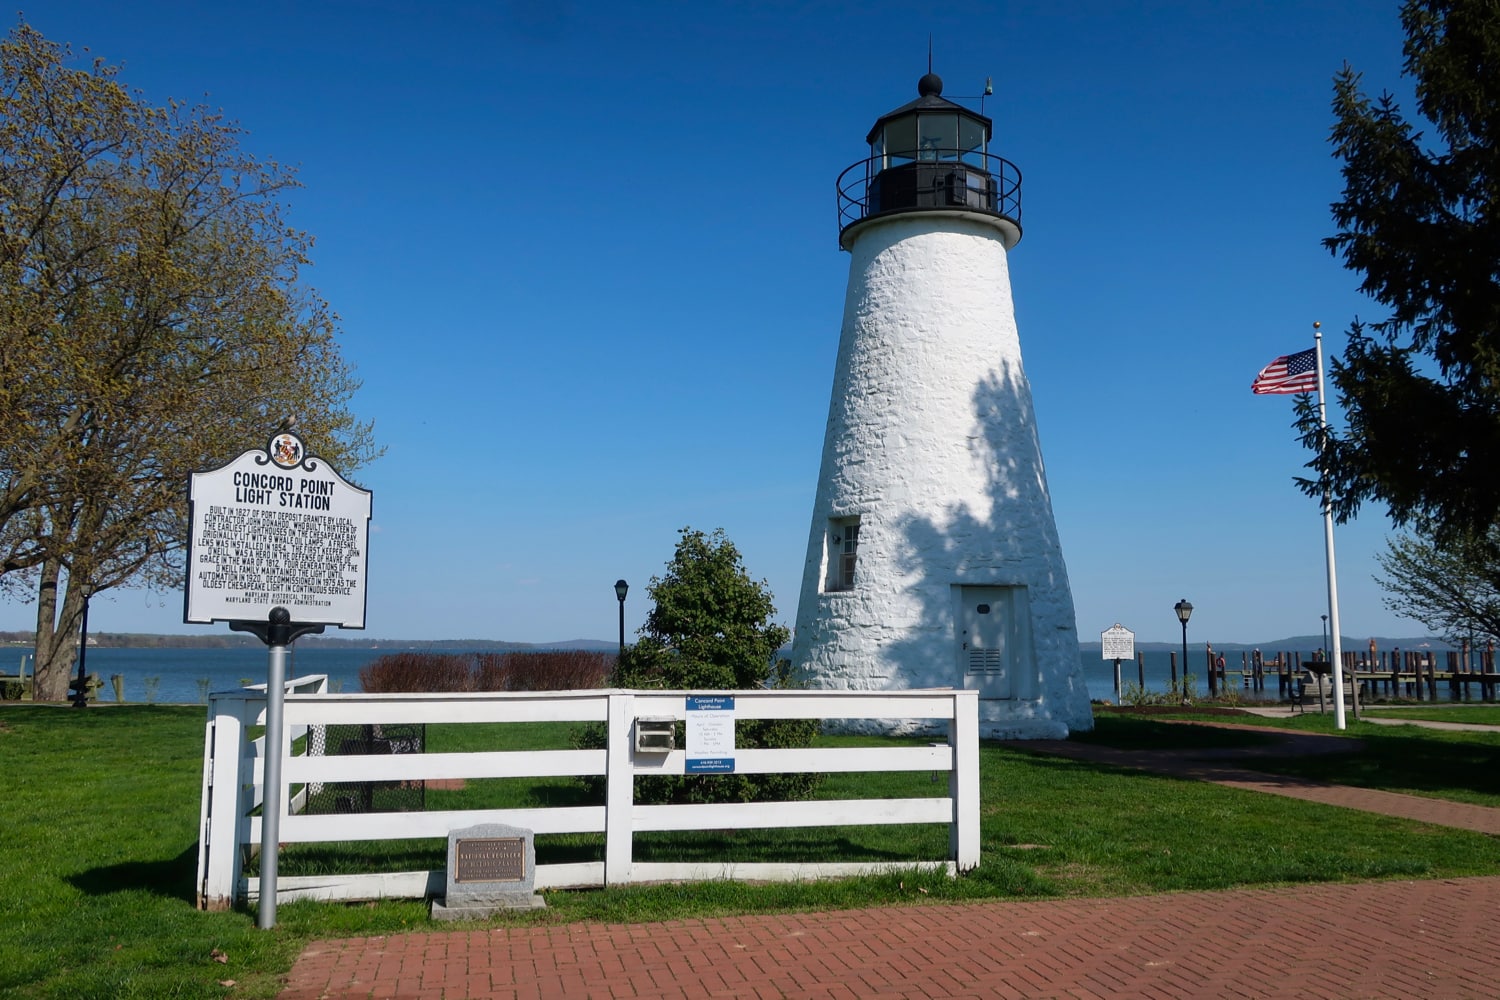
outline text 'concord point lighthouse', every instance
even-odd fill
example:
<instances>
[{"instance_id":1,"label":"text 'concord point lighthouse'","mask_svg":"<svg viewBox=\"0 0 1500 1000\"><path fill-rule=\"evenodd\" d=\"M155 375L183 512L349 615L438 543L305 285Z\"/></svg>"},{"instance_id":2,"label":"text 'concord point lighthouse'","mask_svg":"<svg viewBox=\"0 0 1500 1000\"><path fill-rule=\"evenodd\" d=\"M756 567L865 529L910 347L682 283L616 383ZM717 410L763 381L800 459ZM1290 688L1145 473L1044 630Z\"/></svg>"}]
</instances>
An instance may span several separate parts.
<instances>
[{"instance_id":1,"label":"text 'concord point lighthouse'","mask_svg":"<svg viewBox=\"0 0 1500 1000\"><path fill-rule=\"evenodd\" d=\"M981 734L999 737L1058 737L1093 724L1082 672L1072 599L1047 487L1029 385L1024 373L1009 280L1008 253L1020 240L1020 173L1013 164L989 153L992 120L942 97L942 81L930 71L918 84L919 98L881 117L868 134L870 156L846 170L838 182L840 246L852 256L843 321L796 624L793 663L813 687L873 690L955 686L980 691Z\"/></svg>"}]
</instances>

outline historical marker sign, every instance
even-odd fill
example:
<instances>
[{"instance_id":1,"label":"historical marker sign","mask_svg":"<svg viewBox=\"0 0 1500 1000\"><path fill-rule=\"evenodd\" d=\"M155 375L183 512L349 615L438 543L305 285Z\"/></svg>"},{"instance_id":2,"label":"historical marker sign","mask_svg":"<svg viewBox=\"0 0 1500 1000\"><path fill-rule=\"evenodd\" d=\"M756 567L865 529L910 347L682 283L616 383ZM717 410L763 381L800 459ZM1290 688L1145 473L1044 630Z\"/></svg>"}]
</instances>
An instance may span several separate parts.
<instances>
[{"instance_id":1,"label":"historical marker sign","mask_svg":"<svg viewBox=\"0 0 1500 1000\"><path fill-rule=\"evenodd\" d=\"M265 450L250 450L217 470L192 475L189 491L190 517L184 622L197 623L220 621L265 621L273 608L285 607L294 623L364 628L366 600L366 558L372 494L345 481L325 460L309 454L297 435L285 431L274 436Z\"/></svg>"},{"instance_id":2,"label":"historical marker sign","mask_svg":"<svg viewBox=\"0 0 1500 1000\"><path fill-rule=\"evenodd\" d=\"M1118 623L1102 633L1103 660L1134 659L1134 633Z\"/></svg>"}]
</instances>

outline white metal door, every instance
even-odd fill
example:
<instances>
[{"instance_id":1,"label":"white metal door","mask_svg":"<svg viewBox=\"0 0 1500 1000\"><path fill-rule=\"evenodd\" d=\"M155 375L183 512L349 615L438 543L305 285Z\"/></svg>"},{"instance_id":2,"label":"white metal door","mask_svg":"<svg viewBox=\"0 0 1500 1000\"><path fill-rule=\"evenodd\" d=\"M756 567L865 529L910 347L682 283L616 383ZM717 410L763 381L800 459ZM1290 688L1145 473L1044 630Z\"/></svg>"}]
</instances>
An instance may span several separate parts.
<instances>
[{"instance_id":1,"label":"white metal door","mask_svg":"<svg viewBox=\"0 0 1500 1000\"><path fill-rule=\"evenodd\" d=\"M982 698L1015 698L1014 665L1017 651L1013 649L1015 588L984 586L961 586L960 591L958 650L965 688L978 690Z\"/></svg>"}]
</instances>

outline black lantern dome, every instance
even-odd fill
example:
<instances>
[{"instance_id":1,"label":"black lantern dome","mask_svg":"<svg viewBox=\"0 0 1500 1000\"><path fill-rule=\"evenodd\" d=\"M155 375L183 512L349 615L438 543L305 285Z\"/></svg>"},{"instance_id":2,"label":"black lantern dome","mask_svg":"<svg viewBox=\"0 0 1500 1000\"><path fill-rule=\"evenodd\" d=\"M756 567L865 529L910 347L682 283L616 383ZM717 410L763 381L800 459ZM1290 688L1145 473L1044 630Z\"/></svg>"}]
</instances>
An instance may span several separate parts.
<instances>
[{"instance_id":1,"label":"black lantern dome","mask_svg":"<svg viewBox=\"0 0 1500 1000\"><path fill-rule=\"evenodd\" d=\"M1020 239L1020 172L1013 164L988 152L993 130L992 119L942 97L943 81L930 71L919 80L917 99L878 118L867 136L871 156L847 168L838 180L840 243L847 250L852 229L868 219L902 213L919 212L977 216L990 220L1000 232L1008 250Z\"/></svg>"}]
</instances>

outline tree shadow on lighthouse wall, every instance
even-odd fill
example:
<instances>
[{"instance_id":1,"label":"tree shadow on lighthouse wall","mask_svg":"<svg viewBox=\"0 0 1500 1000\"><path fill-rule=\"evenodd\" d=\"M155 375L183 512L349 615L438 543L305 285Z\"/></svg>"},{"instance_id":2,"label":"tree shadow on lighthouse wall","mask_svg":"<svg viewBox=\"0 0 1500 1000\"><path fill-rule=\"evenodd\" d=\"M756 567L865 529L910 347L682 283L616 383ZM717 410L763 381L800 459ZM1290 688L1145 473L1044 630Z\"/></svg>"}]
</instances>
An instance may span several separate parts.
<instances>
[{"instance_id":1,"label":"tree shadow on lighthouse wall","mask_svg":"<svg viewBox=\"0 0 1500 1000\"><path fill-rule=\"evenodd\" d=\"M1058 711L1087 713L1088 693L1081 674L1074 609L1047 486L1029 385L1018 363L1004 361L981 380L972 397L971 422L966 434L967 460L974 464L967 482L983 484L970 497L954 496L937 516L908 515L892 526L899 536L894 565L910 590L917 620L889 647L890 663L920 664L921 673L941 686L979 687L984 698L984 682L960 666L955 586L1024 586L1030 611L1030 651L1022 650L1015 669L1035 672L1031 679L1011 678L1014 690L1042 697L1017 699L1006 711L1019 719L1044 718Z\"/></svg>"}]
</instances>

